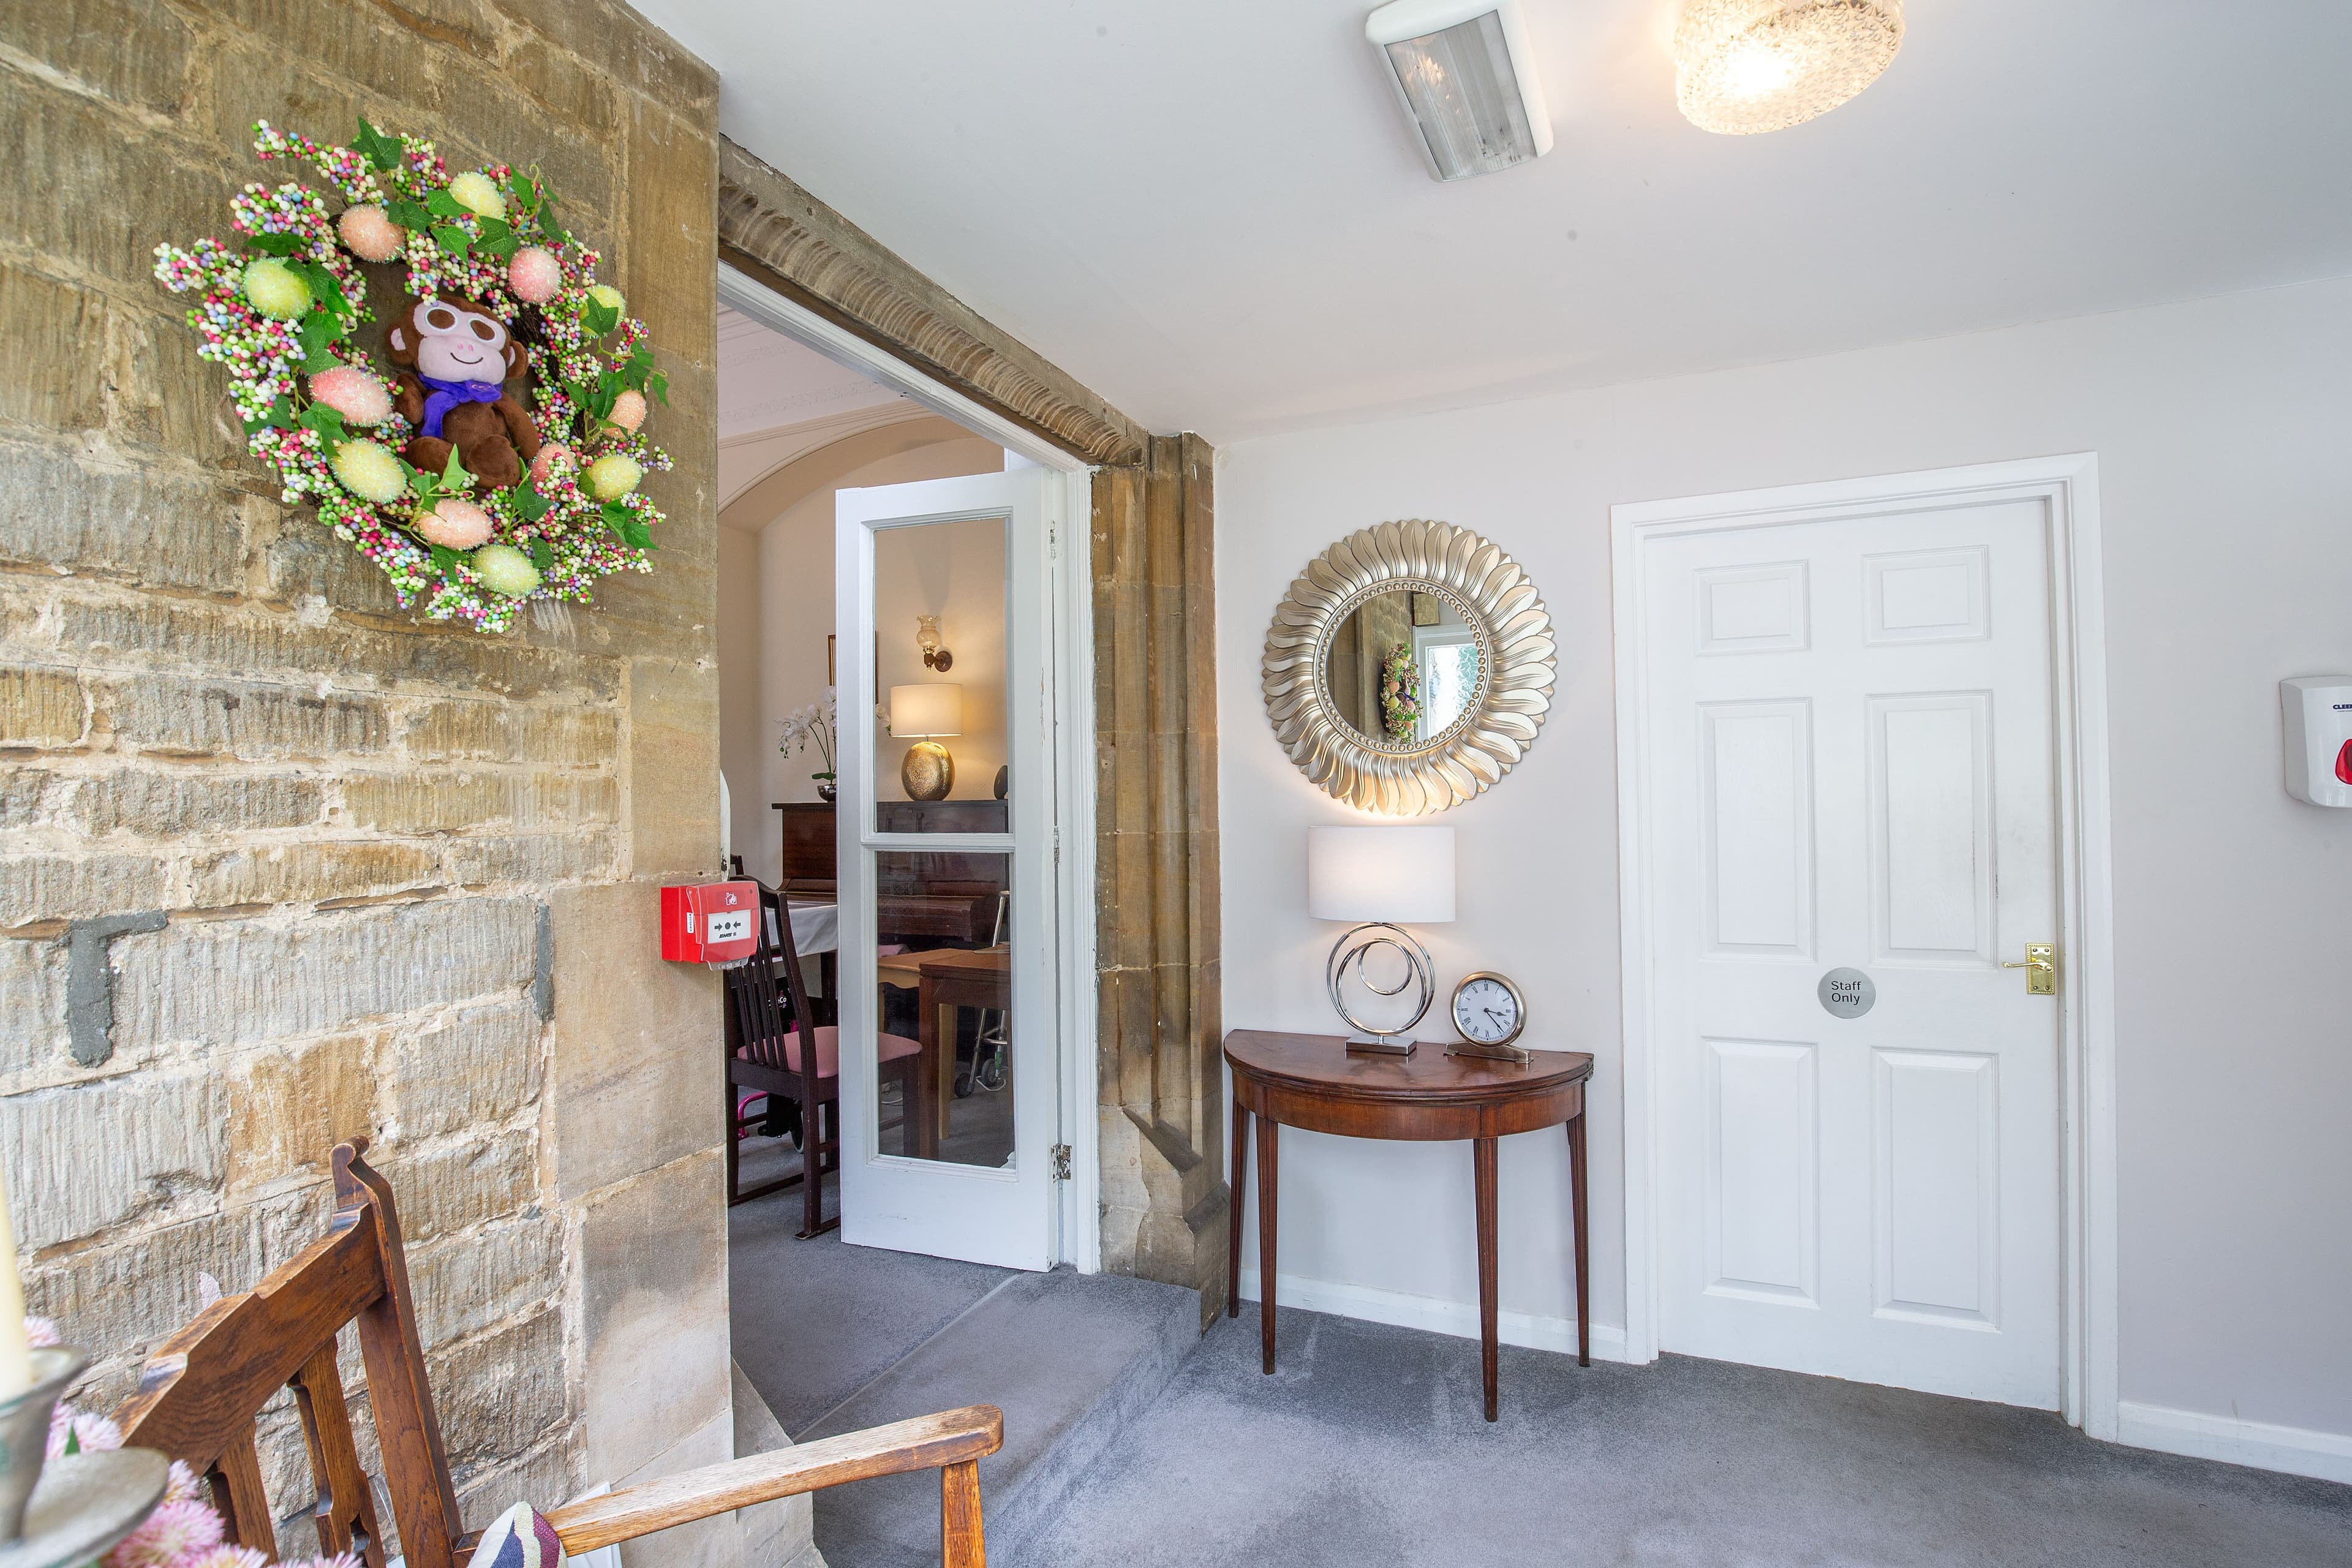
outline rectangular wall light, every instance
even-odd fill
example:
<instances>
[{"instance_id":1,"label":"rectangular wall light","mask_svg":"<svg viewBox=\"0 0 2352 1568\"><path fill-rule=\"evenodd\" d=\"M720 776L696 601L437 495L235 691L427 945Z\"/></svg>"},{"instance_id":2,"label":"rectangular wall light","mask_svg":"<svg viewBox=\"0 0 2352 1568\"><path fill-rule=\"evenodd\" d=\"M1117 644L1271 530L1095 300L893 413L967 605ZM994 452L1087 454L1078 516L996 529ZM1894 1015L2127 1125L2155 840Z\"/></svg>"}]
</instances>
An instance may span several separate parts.
<instances>
[{"instance_id":1,"label":"rectangular wall light","mask_svg":"<svg viewBox=\"0 0 2352 1568\"><path fill-rule=\"evenodd\" d=\"M1445 182L1495 172L1530 161L1551 150L1553 139L1518 0L1391 0L1367 17L1366 37L1381 52L1399 99L1418 132L1433 177Z\"/></svg>"}]
</instances>

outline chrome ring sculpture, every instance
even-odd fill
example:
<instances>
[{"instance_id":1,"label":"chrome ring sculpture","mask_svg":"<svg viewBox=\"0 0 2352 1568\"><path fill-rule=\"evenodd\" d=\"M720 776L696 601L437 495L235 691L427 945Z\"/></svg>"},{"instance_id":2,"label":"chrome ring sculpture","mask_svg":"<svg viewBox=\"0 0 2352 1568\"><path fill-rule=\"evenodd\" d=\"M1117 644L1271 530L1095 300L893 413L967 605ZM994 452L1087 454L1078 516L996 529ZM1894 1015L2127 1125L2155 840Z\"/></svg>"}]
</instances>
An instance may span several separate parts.
<instances>
[{"instance_id":1,"label":"chrome ring sculpture","mask_svg":"<svg viewBox=\"0 0 2352 1568\"><path fill-rule=\"evenodd\" d=\"M1551 704L1557 653L1549 612L1525 571L1496 545L1470 531L1440 521L1409 519L1360 530L1310 562L1277 608L1266 637L1262 682L1269 718L1286 753L1318 786L1353 806L1387 815L1410 816L1439 812L1474 797L1499 781L1530 747ZM1428 742L1383 742L1363 735L1339 716L1328 688L1326 667L1331 639L1356 608L1375 595L1402 590L1433 594L1447 601L1473 630L1479 648L1479 681L1462 716Z\"/></svg>"},{"instance_id":2,"label":"chrome ring sculpture","mask_svg":"<svg viewBox=\"0 0 2352 1568\"><path fill-rule=\"evenodd\" d=\"M1433 963L1425 947L1402 927L1387 922L1369 922L1354 927L1337 941L1327 962L1327 992L1335 1012L1355 1031L1349 1043L1409 1055L1412 1047L1389 1044L1397 1037L1405 1036L1424 1017L1434 995ZM1397 996L1410 984L1417 984L1417 998L1411 1015L1401 1026L1384 1028L1367 1024L1351 1013L1344 999L1344 982L1350 967L1357 969L1364 985L1376 996ZM1371 978L1367 961L1373 950L1393 948L1405 961L1406 972L1393 986L1382 987Z\"/></svg>"}]
</instances>

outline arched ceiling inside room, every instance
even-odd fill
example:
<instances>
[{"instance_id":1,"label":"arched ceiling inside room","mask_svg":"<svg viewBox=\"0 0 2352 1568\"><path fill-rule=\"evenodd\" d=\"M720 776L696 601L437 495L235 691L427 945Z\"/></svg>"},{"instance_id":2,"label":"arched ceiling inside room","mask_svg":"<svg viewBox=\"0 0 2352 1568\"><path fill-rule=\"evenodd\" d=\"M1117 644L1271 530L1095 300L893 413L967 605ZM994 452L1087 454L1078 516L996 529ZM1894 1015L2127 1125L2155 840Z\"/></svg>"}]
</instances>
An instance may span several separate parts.
<instances>
[{"instance_id":1,"label":"arched ceiling inside room","mask_svg":"<svg viewBox=\"0 0 2352 1568\"><path fill-rule=\"evenodd\" d=\"M1317 424L1856 348L2352 273L2352 3L2308 0L1908 0L1908 37L1892 69L1863 97L1811 124L1759 138L1714 137L1679 118L1668 51L1675 0L1525 0L1559 145L1534 165L1449 185L1427 178L1363 33L1364 0L893 0L892 4L638 0L640 10L722 70L722 128L980 311L1156 430L1197 429L1217 442Z\"/></svg>"}]
</instances>

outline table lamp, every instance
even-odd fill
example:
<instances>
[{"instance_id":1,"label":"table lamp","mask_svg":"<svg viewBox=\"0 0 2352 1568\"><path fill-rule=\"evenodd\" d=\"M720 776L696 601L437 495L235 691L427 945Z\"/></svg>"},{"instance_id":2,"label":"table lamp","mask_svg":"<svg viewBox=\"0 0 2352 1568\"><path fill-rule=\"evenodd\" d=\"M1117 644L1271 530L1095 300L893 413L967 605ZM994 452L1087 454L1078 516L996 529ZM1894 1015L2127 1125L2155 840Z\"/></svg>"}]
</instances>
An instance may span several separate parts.
<instances>
[{"instance_id":1,"label":"table lamp","mask_svg":"<svg viewBox=\"0 0 2352 1568\"><path fill-rule=\"evenodd\" d=\"M1356 922L1335 944L1327 963L1327 990L1333 1007L1352 1030L1345 1044L1351 1053L1411 1055L1415 1047L1409 1032L1423 1018L1434 996L1433 969L1427 951L1402 923L1451 922L1455 917L1454 830L1449 826L1332 826L1309 827L1307 838L1308 912L1316 919ZM1401 1025L1385 1028L1365 1024L1349 1009L1343 987L1351 967L1375 996L1398 996L1411 984L1417 992L1411 1016ZM1376 949L1393 949L1407 971L1393 985L1385 987L1371 978L1368 961Z\"/></svg>"},{"instance_id":2,"label":"table lamp","mask_svg":"<svg viewBox=\"0 0 2352 1568\"><path fill-rule=\"evenodd\" d=\"M948 749L937 743L938 737L960 737L962 720L962 687L955 683L927 683L890 688L890 728L893 737L916 739L901 763L901 784L908 800L935 801L947 797L952 786L955 767Z\"/></svg>"}]
</instances>

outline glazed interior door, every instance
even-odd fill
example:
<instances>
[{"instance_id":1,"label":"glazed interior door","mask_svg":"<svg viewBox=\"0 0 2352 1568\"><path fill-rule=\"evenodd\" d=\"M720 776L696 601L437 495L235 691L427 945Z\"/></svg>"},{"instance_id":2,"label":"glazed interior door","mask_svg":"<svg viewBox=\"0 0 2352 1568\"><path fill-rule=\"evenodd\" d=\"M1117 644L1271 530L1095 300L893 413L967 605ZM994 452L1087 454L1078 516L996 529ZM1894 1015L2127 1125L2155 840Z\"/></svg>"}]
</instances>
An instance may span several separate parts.
<instances>
[{"instance_id":1,"label":"glazed interior door","mask_svg":"<svg viewBox=\"0 0 2352 1568\"><path fill-rule=\"evenodd\" d=\"M842 1236L849 1242L1025 1268L1048 1267L1052 1236L1051 1150L1058 1136L1053 919L1048 536L1061 493L1045 469L1027 469L836 492L836 554L840 750L839 840Z\"/></svg>"},{"instance_id":2,"label":"glazed interior door","mask_svg":"<svg viewBox=\"0 0 2352 1568\"><path fill-rule=\"evenodd\" d=\"M2059 1406L2060 1003L2001 964L2057 936L2047 525L2040 501L2004 502L1842 520L1669 531L1643 540L1655 973L1660 1346L1665 1350L2042 1408Z\"/></svg>"}]
</instances>

